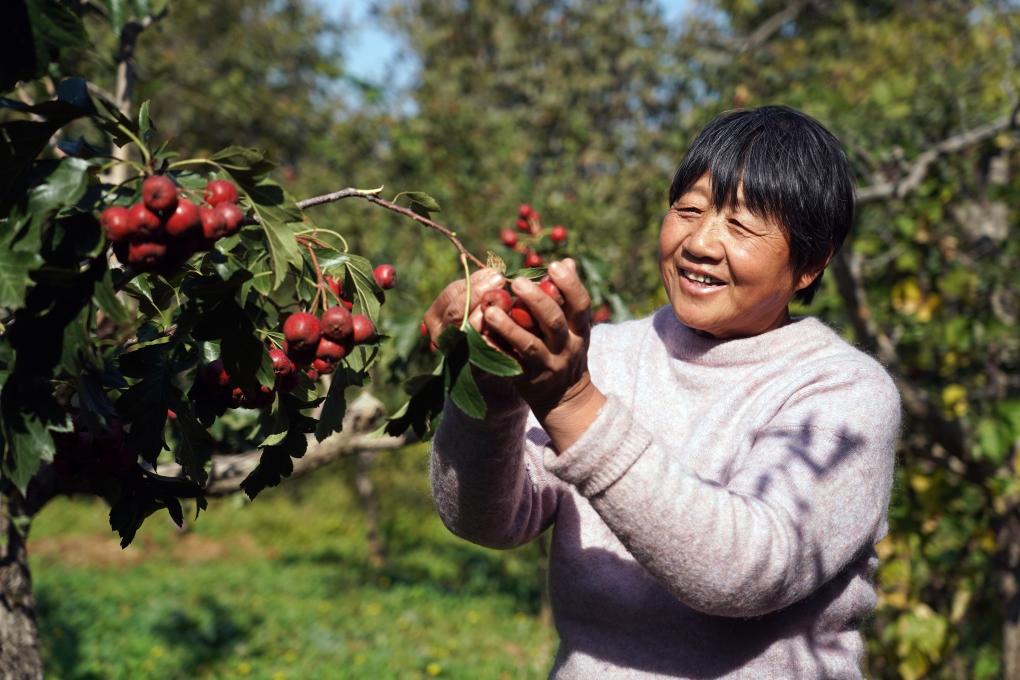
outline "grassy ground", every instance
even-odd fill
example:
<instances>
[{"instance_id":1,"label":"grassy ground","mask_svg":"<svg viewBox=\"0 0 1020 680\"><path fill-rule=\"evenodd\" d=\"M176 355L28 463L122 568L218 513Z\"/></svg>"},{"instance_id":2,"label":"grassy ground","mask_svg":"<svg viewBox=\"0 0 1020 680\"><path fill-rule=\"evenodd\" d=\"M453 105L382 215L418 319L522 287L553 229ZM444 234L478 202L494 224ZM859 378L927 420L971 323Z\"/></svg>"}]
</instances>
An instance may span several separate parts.
<instances>
[{"instance_id":1,"label":"grassy ground","mask_svg":"<svg viewBox=\"0 0 1020 680\"><path fill-rule=\"evenodd\" d=\"M424 451L414 449L380 458L372 476L378 487L389 560L383 568L369 566L364 519L353 490L353 462L347 461L264 493L251 505L239 497L216 502L185 532L178 532L164 516L154 515L143 527L133 545L122 551L106 523L106 507L98 502L60 500L45 509L33 526L29 547L38 600L47 676L55 679L234 678L540 678L546 675L555 651L555 633L540 621L539 556L535 545L504 553L478 548L450 535L437 519L428 494Z\"/></svg>"}]
</instances>

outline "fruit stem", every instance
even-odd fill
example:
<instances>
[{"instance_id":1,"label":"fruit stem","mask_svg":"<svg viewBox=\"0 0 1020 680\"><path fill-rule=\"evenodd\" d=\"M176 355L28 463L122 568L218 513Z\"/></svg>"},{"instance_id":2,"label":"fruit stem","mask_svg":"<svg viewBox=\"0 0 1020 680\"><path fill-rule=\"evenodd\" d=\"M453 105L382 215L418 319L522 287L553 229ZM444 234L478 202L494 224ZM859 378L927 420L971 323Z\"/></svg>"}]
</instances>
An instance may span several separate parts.
<instances>
[{"instance_id":1,"label":"fruit stem","mask_svg":"<svg viewBox=\"0 0 1020 680\"><path fill-rule=\"evenodd\" d=\"M118 123L118 126L123 133L127 136L138 146L143 158L143 166L147 167L151 167L151 154L149 150L142 140L137 136L127 127L122 124Z\"/></svg>"},{"instance_id":2,"label":"fruit stem","mask_svg":"<svg viewBox=\"0 0 1020 680\"><path fill-rule=\"evenodd\" d=\"M349 246L346 240L342 235L335 231L316 227L315 228L295 233L295 236L303 236L307 234L315 234L320 232L330 234L338 238L343 243L343 253L349 253ZM317 241L324 247L335 250L337 249L321 241Z\"/></svg>"},{"instance_id":3,"label":"fruit stem","mask_svg":"<svg viewBox=\"0 0 1020 680\"><path fill-rule=\"evenodd\" d=\"M462 252L459 259L460 259L464 271L466 287L465 304L462 323L460 329L466 333L469 322L468 317L471 306L471 277L466 254Z\"/></svg>"},{"instance_id":4,"label":"fruit stem","mask_svg":"<svg viewBox=\"0 0 1020 680\"><path fill-rule=\"evenodd\" d=\"M318 305L321 298L323 301L323 306L325 306L325 295L324 290L326 286L320 266L311 243L306 243L306 247L309 253L316 275L317 280L316 293L311 305L310 310L314 315L318 309Z\"/></svg>"}]
</instances>

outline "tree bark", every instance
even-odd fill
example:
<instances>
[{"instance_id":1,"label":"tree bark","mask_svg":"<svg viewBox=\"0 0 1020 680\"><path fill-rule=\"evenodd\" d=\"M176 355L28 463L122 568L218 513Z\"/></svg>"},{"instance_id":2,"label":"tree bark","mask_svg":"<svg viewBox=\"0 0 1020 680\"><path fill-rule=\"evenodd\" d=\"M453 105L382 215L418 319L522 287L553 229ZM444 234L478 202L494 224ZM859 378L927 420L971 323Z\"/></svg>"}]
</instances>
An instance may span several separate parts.
<instances>
[{"instance_id":1,"label":"tree bark","mask_svg":"<svg viewBox=\"0 0 1020 680\"><path fill-rule=\"evenodd\" d=\"M1000 566L1000 590L1004 606L1002 630L1002 642L1003 680L1020 680L1020 519L1015 508L999 528L998 535Z\"/></svg>"},{"instance_id":2,"label":"tree bark","mask_svg":"<svg viewBox=\"0 0 1020 680\"><path fill-rule=\"evenodd\" d=\"M369 557L369 561L376 568L382 568L386 563L386 549L381 527L379 502L371 476L371 470L376 453L375 451L362 450L357 452L356 461L355 485L362 510L365 516Z\"/></svg>"},{"instance_id":3,"label":"tree bark","mask_svg":"<svg viewBox=\"0 0 1020 680\"><path fill-rule=\"evenodd\" d=\"M0 541L4 541L0 548L0 680L35 680L43 677L43 668L39 645L35 608L35 602L27 556L27 523L22 523L13 518L24 517L20 503L12 496L0 494Z\"/></svg>"}]
</instances>

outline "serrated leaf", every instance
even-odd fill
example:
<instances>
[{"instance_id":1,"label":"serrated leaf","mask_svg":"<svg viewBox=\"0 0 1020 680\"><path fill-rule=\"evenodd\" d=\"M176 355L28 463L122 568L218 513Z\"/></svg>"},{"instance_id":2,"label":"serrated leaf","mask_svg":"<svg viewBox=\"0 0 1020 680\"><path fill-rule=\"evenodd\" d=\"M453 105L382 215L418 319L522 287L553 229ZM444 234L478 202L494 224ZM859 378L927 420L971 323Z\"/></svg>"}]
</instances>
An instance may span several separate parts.
<instances>
[{"instance_id":1,"label":"serrated leaf","mask_svg":"<svg viewBox=\"0 0 1020 680\"><path fill-rule=\"evenodd\" d=\"M199 485L204 486L207 480L207 474L205 470L205 463L209 460L214 442L210 434L182 403L178 403L175 410L180 441L174 452L176 460L182 467L187 477Z\"/></svg>"},{"instance_id":2,"label":"serrated leaf","mask_svg":"<svg viewBox=\"0 0 1020 680\"><path fill-rule=\"evenodd\" d=\"M292 458L303 456L307 448L307 441L303 433L297 430L291 430L280 444L266 447L262 452L259 463L253 471L242 481L240 486L249 498L254 499L264 488L278 485L283 478L289 476L293 471L293 463Z\"/></svg>"},{"instance_id":3,"label":"serrated leaf","mask_svg":"<svg viewBox=\"0 0 1020 680\"><path fill-rule=\"evenodd\" d=\"M494 375L506 377L520 375L523 370L516 360L487 344L482 336L473 327L468 326L466 333L469 351L469 362L480 369Z\"/></svg>"},{"instance_id":4,"label":"serrated leaf","mask_svg":"<svg viewBox=\"0 0 1020 680\"><path fill-rule=\"evenodd\" d=\"M25 252L17 252L3 248L0 252L0 307L11 309L23 307L27 288L30 283L29 272L43 265L43 260L38 254Z\"/></svg>"},{"instance_id":5,"label":"serrated leaf","mask_svg":"<svg viewBox=\"0 0 1020 680\"><path fill-rule=\"evenodd\" d=\"M333 377L319 416L315 431L316 440L320 442L324 440L332 434L342 430L342 423L347 407L345 395L345 391L348 385L343 371L339 371Z\"/></svg>"},{"instance_id":6,"label":"serrated leaf","mask_svg":"<svg viewBox=\"0 0 1020 680\"><path fill-rule=\"evenodd\" d=\"M464 365L456 374L450 394L452 400L458 408L471 418L483 419L487 411L485 402L474 380L470 366Z\"/></svg>"},{"instance_id":7,"label":"serrated leaf","mask_svg":"<svg viewBox=\"0 0 1020 680\"><path fill-rule=\"evenodd\" d=\"M149 109L150 102L147 100L140 105L138 116L138 128L143 140L147 140L155 130L155 126L150 116Z\"/></svg>"},{"instance_id":8,"label":"serrated leaf","mask_svg":"<svg viewBox=\"0 0 1020 680\"><path fill-rule=\"evenodd\" d=\"M445 360L441 360L432 374L415 376L404 385L411 398L394 414L388 417L384 432L391 436L401 436L409 427L423 440L431 430L432 423L442 410L445 401L443 371Z\"/></svg>"}]
</instances>

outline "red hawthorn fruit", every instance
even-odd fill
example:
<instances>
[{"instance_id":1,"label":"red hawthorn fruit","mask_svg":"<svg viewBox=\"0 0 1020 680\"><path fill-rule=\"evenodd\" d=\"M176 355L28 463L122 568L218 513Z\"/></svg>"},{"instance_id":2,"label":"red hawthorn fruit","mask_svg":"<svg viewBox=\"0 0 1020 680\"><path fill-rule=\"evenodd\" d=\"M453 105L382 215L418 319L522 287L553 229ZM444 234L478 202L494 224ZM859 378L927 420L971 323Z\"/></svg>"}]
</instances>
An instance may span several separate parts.
<instances>
[{"instance_id":1,"label":"red hawthorn fruit","mask_svg":"<svg viewBox=\"0 0 1020 680\"><path fill-rule=\"evenodd\" d=\"M372 341L375 337L376 333L374 325L368 317L359 314L352 317L353 331L352 337L355 344L361 344Z\"/></svg>"},{"instance_id":2,"label":"red hawthorn fruit","mask_svg":"<svg viewBox=\"0 0 1020 680\"><path fill-rule=\"evenodd\" d=\"M426 323L422 320L419 327L419 332L422 338L430 336L428 330Z\"/></svg>"},{"instance_id":3,"label":"red hawthorn fruit","mask_svg":"<svg viewBox=\"0 0 1020 680\"><path fill-rule=\"evenodd\" d=\"M526 233L530 233L531 229L529 222L525 219L518 219L516 222L516 226L519 231Z\"/></svg>"},{"instance_id":4,"label":"red hawthorn fruit","mask_svg":"<svg viewBox=\"0 0 1020 680\"><path fill-rule=\"evenodd\" d=\"M539 267L544 263L542 258L535 250L529 250L526 254L523 263L524 267L531 268Z\"/></svg>"},{"instance_id":5,"label":"red hawthorn fruit","mask_svg":"<svg viewBox=\"0 0 1020 680\"><path fill-rule=\"evenodd\" d=\"M320 319L321 332L323 336L336 343L342 343L349 339L353 332L353 325L352 316L349 311L345 306L338 305L329 308L322 315Z\"/></svg>"},{"instance_id":6,"label":"red hawthorn fruit","mask_svg":"<svg viewBox=\"0 0 1020 680\"><path fill-rule=\"evenodd\" d=\"M383 289L392 289L396 284L396 275L395 268L390 264L380 264L373 270L373 276L378 286Z\"/></svg>"},{"instance_id":7,"label":"red hawthorn fruit","mask_svg":"<svg viewBox=\"0 0 1020 680\"><path fill-rule=\"evenodd\" d=\"M611 321L611 311L608 305L604 304L594 310L592 314L592 320L593 324L605 323Z\"/></svg>"},{"instance_id":8,"label":"red hawthorn fruit","mask_svg":"<svg viewBox=\"0 0 1020 680\"><path fill-rule=\"evenodd\" d=\"M181 198L177 203L175 210L168 218L164 226L167 235L173 237L180 237L197 231L201 229L201 223L199 207L191 201L185 198Z\"/></svg>"},{"instance_id":9,"label":"red hawthorn fruit","mask_svg":"<svg viewBox=\"0 0 1020 680\"><path fill-rule=\"evenodd\" d=\"M137 242L131 242L128 247L127 264L136 269L142 271L149 271L155 269L162 263L167 252L167 247L165 244L148 241L139 241Z\"/></svg>"},{"instance_id":10,"label":"red hawthorn fruit","mask_svg":"<svg viewBox=\"0 0 1020 680\"><path fill-rule=\"evenodd\" d=\"M226 235L227 226L223 214L215 209L202 206L199 210L202 227L203 237L209 242L214 241Z\"/></svg>"},{"instance_id":11,"label":"red hawthorn fruit","mask_svg":"<svg viewBox=\"0 0 1020 680\"><path fill-rule=\"evenodd\" d=\"M241 398L241 406L245 408L251 408L255 409L264 408L272 404L275 397L273 389L260 384L253 392L243 391Z\"/></svg>"},{"instance_id":12,"label":"red hawthorn fruit","mask_svg":"<svg viewBox=\"0 0 1020 680\"><path fill-rule=\"evenodd\" d=\"M244 390L240 387L235 387L231 389L231 408L238 408L243 407L247 400Z\"/></svg>"},{"instance_id":13,"label":"red hawthorn fruit","mask_svg":"<svg viewBox=\"0 0 1020 680\"><path fill-rule=\"evenodd\" d=\"M309 348L298 351L292 347L285 340L283 346L283 350L296 366L301 367L308 367L315 358L315 351L317 348L317 344Z\"/></svg>"},{"instance_id":14,"label":"red hawthorn fruit","mask_svg":"<svg viewBox=\"0 0 1020 680\"><path fill-rule=\"evenodd\" d=\"M312 367L306 370L306 374L309 379L314 382L318 380L320 376L316 368Z\"/></svg>"},{"instance_id":15,"label":"red hawthorn fruit","mask_svg":"<svg viewBox=\"0 0 1020 680\"><path fill-rule=\"evenodd\" d=\"M549 236L550 240L555 243L563 243L567 238L567 229L561 225L556 225L551 230Z\"/></svg>"},{"instance_id":16,"label":"red hawthorn fruit","mask_svg":"<svg viewBox=\"0 0 1020 680\"><path fill-rule=\"evenodd\" d=\"M312 363L312 365L308 372L310 379L317 380L320 375L326 375L332 373L335 369L334 365L322 359L316 358ZM315 373L315 377L312 378L312 373Z\"/></svg>"},{"instance_id":17,"label":"red hawthorn fruit","mask_svg":"<svg viewBox=\"0 0 1020 680\"><path fill-rule=\"evenodd\" d=\"M512 249L518 243L518 238L515 232L510 229L502 229L500 232L500 239L503 245Z\"/></svg>"},{"instance_id":18,"label":"red hawthorn fruit","mask_svg":"<svg viewBox=\"0 0 1020 680\"><path fill-rule=\"evenodd\" d=\"M162 223L159 217L151 211L142 203L136 203L129 208L129 229L130 233L133 237L144 238L149 238L158 235L162 228Z\"/></svg>"},{"instance_id":19,"label":"red hawthorn fruit","mask_svg":"<svg viewBox=\"0 0 1020 680\"><path fill-rule=\"evenodd\" d=\"M173 211L177 203L177 188L172 179L165 175L154 175L147 178L142 185L142 194L144 205L153 212L166 213Z\"/></svg>"},{"instance_id":20,"label":"red hawthorn fruit","mask_svg":"<svg viewBox=\"0 0 1020 680\"><path fill-rule=\"evenodd\" d=\"M483 312L490 307L494 306L502 310L506 313L509 313L513 305L513 301L509 292L501 288L486 291L481 298L480 305Z\"/></svg>"},{"instance_id":21,"label":"red hawthorn fruit","mask_svg":"<svg viewBox=\"0 0 1020 680\"><path fill-rule=\"evenodd\" d=\"M228 202L220 202L212 209L222 217L225 226L224 231L224 235L230 235L235 233L239 230L245 215L241 208L234 203Z\"/></svg>"},{"instance_id":22,"label":"red hawthorn fruit","mask_svg":"<svg viewBox=\"0 0 1020 680\"><path fill-rule=\"evenodd\" d=\"M510 316L517 325L528 331L533 332L537 331L537 325L530 311L524 302L519 299L514 301L509 313Z\"/></svg>"},{"instance_id":23,"label":"red hawthorn fruit","mask_svg":"<svg viewBox=\"0 0 1020 680\"><path fill-rule=\"evenodd\" d=\"M214 207L225 202L230 203L235 203L238 199L238 192L236 186L227 180L217 179L207 183L204 193L204 200L209 206Z\"/></svg>"},{"instance_id":24,"label":"red hawthorn fruit","mask_svg":"<svg viewBox=\"0 0 1020 680\"><path fill-rule=\"evenodd\" d=\"M176 421L177 417L177 415L175 411L171 409L167 408L167 418L172 421Z\"/></svg>"},{"instance_id":25,"label":"red hawthorn fruit","mask_svg":"<svg viewBox=\"0 0 1020 680\"><path fill-rule=\"evenodd\" d=\"M344 358L349 353L350 345L345 343L337 343L325 337L321 337L316 352L316 359L324 361L332 365L334 365Z\"/></svg>"},{"instance_id":26,"label":"red hawthorn fruit","mask_svg":"<svg viewBox=\"0 0 1020 680\"><path fill-rule=\"evenodd\" d=\"M132 235L131 222L128 209L122 206L110 206L103 210L100 217L100 221L107 239L113 243L117 243L125 240Z\"/></svg>"},{"instance_id":27,"label":"red hawthorn fruit","mask_svg":"<svg viewBox=\"0 0 1020 680\"><path fill-rule=\"evenodd\" d=\"M564 299L561 292L555 284L547 277L541 280L538 285L540 289L556 302L561 307L564 303Z\"/></svg>"},{"instance_id":28,"label":"red hawthorn fruit","mask_svg":"<svg viewBox=\"0 0 1020 680\"><path fill-rule=\"evenodd\" d=\"M230 376L226 370L222 359L218 358L208 364L202 369L201 376L201 381L205 386L214 390L224 389L228 387L230 382Z\"/></svg>"},{"instance_id":29,"label":"red hawthorn fruit","mask_svg":"<svg viewBox=\"0 0 1020 680\"><path fill-rule=\"evenodd\" d=\"M317 347L321 334L321 326L318 318L308 312L299 312L289 316L283 326L284 335L290 348L300 353Z\"/></svg>"},{"instance_id":30,"label":"red hawthorn fruit","mask_svg":"<svg viewBox=\"0 0 1020 680\"><path fill-rule=\"evenodd\" d=\"M525 203L520 205L518 209L518 216L523 219L527 219L531 216L533 211L530 205Z\"/></svg>"},{"instance_id":31,"label":"red hawthorn fruit","mask_svg":"<svg viewBox=\"0 0 1020 680\"><path fill-rule=\"evenodd\" d=\"M285 377L293 374L296 370L296 366L294 363L282 349L274 348L269 349L269 354L272 361L274 373L278 377Z\"/></svg>"}]
</instances>

